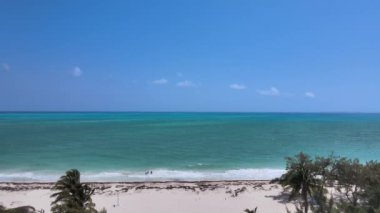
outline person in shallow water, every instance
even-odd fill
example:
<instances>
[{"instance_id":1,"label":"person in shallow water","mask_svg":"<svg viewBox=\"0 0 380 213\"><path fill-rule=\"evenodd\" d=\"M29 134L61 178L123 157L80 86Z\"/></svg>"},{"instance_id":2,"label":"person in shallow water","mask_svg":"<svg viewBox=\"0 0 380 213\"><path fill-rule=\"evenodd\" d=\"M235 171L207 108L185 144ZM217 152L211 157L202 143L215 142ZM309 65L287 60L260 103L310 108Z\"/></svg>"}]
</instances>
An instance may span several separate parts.
<instances>
[{"instance_id":1,"label":"person in shallow water","mask_svg":"<svg viewBox=\"0 0 380 213\"><path fill-rule=\"evenodd\" d=\"M152 170L148 171L147 172L146 170L145 175L152 174L153 174Z\"/></svg>"}]
</instances>

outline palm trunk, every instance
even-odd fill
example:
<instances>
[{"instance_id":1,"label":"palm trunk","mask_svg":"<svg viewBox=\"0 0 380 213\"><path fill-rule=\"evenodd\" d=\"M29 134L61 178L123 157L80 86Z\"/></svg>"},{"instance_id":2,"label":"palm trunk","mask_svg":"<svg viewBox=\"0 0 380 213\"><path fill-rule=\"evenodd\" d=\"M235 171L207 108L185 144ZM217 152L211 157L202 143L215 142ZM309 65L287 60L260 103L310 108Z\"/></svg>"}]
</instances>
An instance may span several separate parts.
<instances>
[{"instance_id":1,"label":"palm trunk","mask_svg":"<svg viewBox=\"0 0 380 213\"><path fill-rule=\"evenodd\" d=\"M307 213L308 213L308 204L307 191L303 189L302 191L302 195L304 202L304 212Z\"/></svg>"}]
</instances>

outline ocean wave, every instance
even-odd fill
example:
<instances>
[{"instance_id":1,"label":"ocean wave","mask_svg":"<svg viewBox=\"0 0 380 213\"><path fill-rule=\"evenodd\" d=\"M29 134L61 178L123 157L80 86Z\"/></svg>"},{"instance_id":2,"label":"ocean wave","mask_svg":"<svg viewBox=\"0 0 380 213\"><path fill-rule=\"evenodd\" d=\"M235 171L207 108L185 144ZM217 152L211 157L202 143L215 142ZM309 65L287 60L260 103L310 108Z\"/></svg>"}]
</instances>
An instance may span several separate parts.
<instances>
[{"instance_id":1,"label":"ocean wave","mask_svg":"<svg viewBox=\"0 0 380 213\"><path fill-rule=\"evenodd\" d=\"M185 181L188 180L192 181L203 180L269 180L281 176L284 172L284 170L278 169L241 169L222 171L187 171L169 170L165 170L161 169L159 170L153 170L151 174L130 174L129 178L133 180L158 180L162 181L171 180Z\"/></svg>"},{"instance_id":2,"label":"ocean wave","mask_svg":"<svg viewBox=\"0 0 380 213\"><path fill-rule=\"evenodd\" d=\"M46 182L55 181L61 176L57 174L57 175L50 173L29 172L20 172L2 173L1 171L0 176L0 182Z\"/></svg>"},{"instance_id":3,"label":"ocean wave","mask_svg":"<svg viewBox=\"0 0 380 213\"><path fill-rule=\"evenodd\" d=\"M121 171L93 172L82 172L81 180L91 182L118 182L153 181L206 181L229 180L269 180L280 176L286 171L282 169L240 169L221 171L199 171L177 170L157 169L146 171L135 172ZM52 182L57 180L63 173L58 174L57 172L14 172L10 173L0 172L0 182Z\"/></svg>"}]
</instances>

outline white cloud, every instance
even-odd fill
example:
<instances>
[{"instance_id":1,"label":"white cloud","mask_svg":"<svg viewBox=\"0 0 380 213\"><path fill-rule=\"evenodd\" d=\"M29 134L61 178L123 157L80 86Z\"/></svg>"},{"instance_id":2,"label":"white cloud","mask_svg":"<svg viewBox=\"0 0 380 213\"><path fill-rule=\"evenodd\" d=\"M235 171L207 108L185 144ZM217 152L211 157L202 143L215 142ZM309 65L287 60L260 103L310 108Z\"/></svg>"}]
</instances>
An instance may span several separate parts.
<instances>
[{"instance_id":1,"label":"white cloud","mask_svg":"<svg viewBox=\"0 0 380 213\"><path fill-rule=\"evenodd\" d=\"M270 87L272 88L261 90L256 91L258 92L258 94L265 96L278 96L280 95L280 91L275 87Z\"/></svg>"},{"instance_id":2,"label":"white cloud","mask_svg":"<svg viewBox=\"0 0 380 213\"><path fill-rule=\"evenodd\" d=\"M74 77L80 77L82 74L83 73L81 69L77 66L73 68L72 73Z\"/></svg>"},{"instance_id":3,"label":"white cloud","mask_svg":"<svg viewBox=\"0 0 380 213\"><path fill-rule=\"evenodd\" d=\"M235 84L237 83L229 85L230 88L236 90L242 90L246 89L246 86L242 84Z\"/></svg>"},{"instance_id":4,"label":"white cloud","mask_svg":"<svg viewBox=\"0 0 380 213\"><path fill-rule=\"evenodd\" d=\"M11 68L9 64L5 63L2 64L2 69L8 72L12 69Z\"/></svg>"},{"instance_id":5,"label":"white cloud","mask_svg":"<svg viewBox=\"0 0 380 213\"><path fill-rule=\"evenodd\" d=\"M177 86L182 87L196 87L197 85L191 81L187 80L183 81L177 83Z\"/></svg>"},{"instance_id":6,"label":"white cloud","mask_svg":"<svg viewBox=\"0 0 380 213\"><path fill-rule=\"evenodd\" d=\"M305 97L310 98L315 98L315 94L312 92L306 92L305 95Z\"/></svg>"},{"instance_id":7,"label":"white cloud","mask_svg":"<svg viewBox=\"0 0 380 213\"><path fill-rule=\"evenodd\" d=\"M167 84L168 82L168 80L164 78L160 78L162 79L158 79L151 82L154 84L159 84L157 85Z\"/></svg>"}]
</instances>

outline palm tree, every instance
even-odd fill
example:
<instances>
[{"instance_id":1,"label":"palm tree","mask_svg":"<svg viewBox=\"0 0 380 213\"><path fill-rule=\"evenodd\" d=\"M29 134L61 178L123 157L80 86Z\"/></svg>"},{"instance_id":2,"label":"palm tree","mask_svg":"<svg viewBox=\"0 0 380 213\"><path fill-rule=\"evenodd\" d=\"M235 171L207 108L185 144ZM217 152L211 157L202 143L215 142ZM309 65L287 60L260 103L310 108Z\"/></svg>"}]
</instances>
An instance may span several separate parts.
<instances>
[{"instance_id":1,"label":"palm tree","mask_svg":"<svg viewBox=\"0 0 380 213\"><path fill-rule=\"evenodd\" d=\"M94 189L86 184L80 182L80 173L77 169L73 169L66 172L66 175L60 177L60 178L53 187L52 190L57 190L57 192L50 196L56 198L52 203L52 207L51 211L56 213L79 212L97 212L94 208L95 204L92 203L91 197L94 193Z\"/></svg>"},{"instance_id":2,"label":"palm tree","mask_svg":"<svg viewBox=\"0 0 380 213\"><path fill-rule=\"evenodd\" d=\"M319 188L319 181L316 177L316 168L313 163L309 156L301 152L294 157L286 157L287 163L287 168L286 166L287 172L279 178L279 182L283 187L291 189L291 192L288 200L292 200L299 196L301 196L303 203L304 212L307 213L309 209L309 199L312 195L312 192Z\"/></svg>"}]
</instances>

